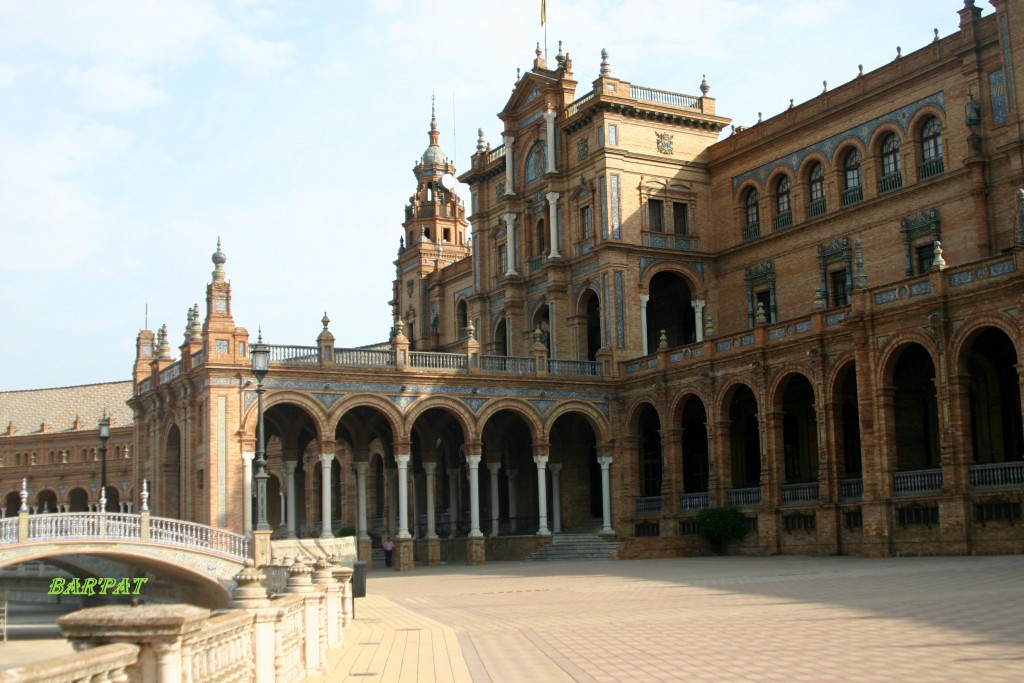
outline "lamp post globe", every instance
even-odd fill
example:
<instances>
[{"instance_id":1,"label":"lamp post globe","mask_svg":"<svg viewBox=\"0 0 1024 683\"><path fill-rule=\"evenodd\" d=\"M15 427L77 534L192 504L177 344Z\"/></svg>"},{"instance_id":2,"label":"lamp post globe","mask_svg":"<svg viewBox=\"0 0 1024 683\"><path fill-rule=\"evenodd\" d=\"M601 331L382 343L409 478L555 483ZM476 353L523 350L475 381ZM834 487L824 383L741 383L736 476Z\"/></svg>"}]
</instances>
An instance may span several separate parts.
<instances>
[{"instance_id":1,"label":"lamp post globe","mask_svg":"<svg viewBox=\"0 0 1024 683\"><path fill-rule=\"evenodd\" d=\"M256 472L254 476L256 483L257 522L254 530L261 531L269 531L270 527L267 518L267 508L266 491L268 475L266 471L263 396L264 390L263 381L269 369L269 362L270 350L268 345L262 342L262 335L260 330L257 342L250 345L250 354L252 365L252 369L257 381L257 434L255 460Z\"/></svg>"}]
</instances>

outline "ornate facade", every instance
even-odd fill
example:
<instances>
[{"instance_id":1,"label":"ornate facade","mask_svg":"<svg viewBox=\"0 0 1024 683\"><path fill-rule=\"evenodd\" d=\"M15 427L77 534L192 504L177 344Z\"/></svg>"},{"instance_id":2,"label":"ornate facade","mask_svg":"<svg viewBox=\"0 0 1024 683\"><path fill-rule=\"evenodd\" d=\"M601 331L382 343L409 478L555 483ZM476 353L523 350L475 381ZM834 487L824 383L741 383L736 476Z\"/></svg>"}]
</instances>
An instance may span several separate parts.
<instances>
[{"instance_id":1,"label":"ornate facade","mask_svg":"<svg viewBox=\"0 0 1024 683\"><path fill-rule=\"evenodd\" d=\"M493 148L482 136L461 181L470 188L469 224L433 119L403 224L391 302L395 323L389 343L358 349L335 348L326 314L314 346L273 345L265 404L270 466L269 518L286 533L330 534L329 526L355 526L365 553L372 534L395 534L400 568L421 561L522 556L566 529L587 527L623 542L622 558L701 552L694 517L705 506L741 507L750 533L736 548L751 553L1020 553L1024 459L1020 377L1024 202L1014 191L1024 183L1020 84L1024 82L1024 9L998 0L991 15L965 2L959 31L749 128L734 127L717 112L706 80L692 96L636 85L615 75L606 52L591 88L579 92L570 57L560 51L551 66L539 54L500 113L503 141ZM165 333L140 332L133 383L136 480L151 480L154 512L241 530L251 529L251 466L257 416L246 330L235 325L219 246L204 312L189 308L184 341L175 360Z\"/></svg>"}]
</instances>

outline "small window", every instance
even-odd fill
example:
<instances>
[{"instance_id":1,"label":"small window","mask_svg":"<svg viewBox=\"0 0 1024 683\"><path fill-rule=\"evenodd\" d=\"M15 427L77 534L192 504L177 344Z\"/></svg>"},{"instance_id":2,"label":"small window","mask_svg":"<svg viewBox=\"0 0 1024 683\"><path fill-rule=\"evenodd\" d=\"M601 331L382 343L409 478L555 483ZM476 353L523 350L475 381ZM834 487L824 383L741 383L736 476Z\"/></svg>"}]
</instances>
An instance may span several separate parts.
<instances>
[{"instance_id":1,"label":"small window","mask_svg":"<svg viewBox=\"0 0 1024 683\"><path fill-rule=\"evenodd\" d=\"M882 157L883 175L888 176L900 172L899 145L899 141L895 134L890 133L884 140L882 148Z\"/></svg>"},{"instance_id":2,"label":"small window","mask_svg":"<svg viewBox=\"0 0 1024 683\"><path fill-rule=\"evenodd\" d=\"M536 251L536 255L542 255L545 250L545 242L546 232L545 223L543 220L539 220L536 225L535 232L536 237L535 241Z\"/></svg>"},{"instance_id":3,"label":"small window","mask_svg":"<svg viewBox=\"0 0 1024 683\"><path fill-rule=\"evenodd\" d=\"M776 206L778 215L783 215L791 212L790 182L788 176L783 176L778 182L776 188Z\"/></svg>"},{"instance_id":4,"label":"small window","mask_svg":"<svg viewBox=\"0 0 1024 683\"><path fill-rule=\"evenodd\" d=\"M858 150L852 149L845 155L844 162L844 169L845 187L847 190L861 188L861 158Z\"/></svg>"},{"instance_id":5,"label":"small window","mask_svg":"<svg viewBox=\"0 0 1024 683\"><path fill-rule=\"evenodd\" d=\"M618 144L617 137L617 125L611 123L608 127L608 137L609 145L614 146Z\"/></svg>"},{"instance_id":6,"label":"small window","mask_svg":"<svg viewBox=\"0 0 1024 683\"><path fill-rule=\"evenodd\" d=\"M605 141L604 126L598 126L597 131L597 139L599 148L603 148L605 145Z\"/></svg>"},{"instance_id":7,"label":"small window","mask_svg":"<svg viewBox=\"0 0 1024 683\"><path fill-rule=\"evenodd\" d=\"M843 307L849 304L848 298L847 281L848 275L846 268L830 272L831 286L831 303L832 307Z\"/></svg>"},{"instance_id":8,"label":"small window","mask_svg":"<svg viewBox=\"0 0 1024 683\"><path fill-rule=\"evenodd\" d=\"M587 206L580 209L580 226L582 239L587 239L591 237L592 233L592 216L591 207Z\"/></svg>"},{"instance_id":9,"label":"small window","mask_svg":"<svg viewBox=\"0 0 1024 683\"><path fill-rule=\"evenodd\" d=\"M915 250L917 259L917 274L924 274L931 271L934 260L934 248L933 244L930 243L918 246Z\"/></svg>"},{"instance_id":10,"label":"small window","mask_svg":"<svg viewBox=\"0 0 1024 683\"><path fill-rule=\"evenodd\" d=\"M246 343L241 341L237 343L238 357L243 358L246 356Z\"/></svg>"},{"instance_id":11,"label":"small window","mask_svg":"<svg viewBox=\"0 0 1024 683\"><path fill-rule=\"evenodd\" d=\"M925 124L922 130L922 159L926 162L942 158L942 145L941 128L937 118L931 117Z\"/></svg>"},{"instance_id":12,"label":"small window","mask_svg":"<svg viewBox=\"0 0 1024 683\"><path fill-rule=\"evenodd\" d=\"M825 197L824 190L824 171L821 163L815 163L812 167L810 172L809 181L810 197L812 202L823 201Z\"/></svg>"},{"instance_id":13,"label":"small window","mask_svg":"<svg viewBox=\"0 0 1024 683\"><path fill-rule=\"evenodd\" d=\"M503 244L498 246L498 257L499 273L503 274L508 271L507 246Z\"/></svg>"},{"instance_id":14,"label":"small window","mask_svg":"<svg viewBox=\"0 0 1024 683\"><path fill-rule=\"evenodd\" d=\"M757 225L759 222L759 212L758 205L759 197L757 191L752 189L747 193L745 202L746 214L746 224L749 226Z\"/></svg>"},{"instance_id":15,"label":"small window","mask_svg":"<svg viewBox=\"0 0 1024 683\"><path fill-rule=\"evenodd\" d=\"M664 232L664 201L657 199L648 199L649 227L650 231L655 232Z\"/></svg>"},{"instance_id":16,"label":"small window","mask_svg":"<svg viewBox=\"0 0 1024 683\"><path fill-rule=\"evenodd\" d=\"M673 230L675 235L684 235L688 234L688 204L680 202L673 202L672 208L673 216Z\"/></svg>"}]
</instances>

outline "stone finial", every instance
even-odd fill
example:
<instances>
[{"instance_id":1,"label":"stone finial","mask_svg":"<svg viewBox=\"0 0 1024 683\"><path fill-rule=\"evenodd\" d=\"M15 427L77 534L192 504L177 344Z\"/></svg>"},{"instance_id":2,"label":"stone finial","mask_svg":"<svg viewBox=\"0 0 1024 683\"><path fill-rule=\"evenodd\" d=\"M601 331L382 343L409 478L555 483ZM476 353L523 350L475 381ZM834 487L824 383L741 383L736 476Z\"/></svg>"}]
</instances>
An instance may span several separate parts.
<instances>
[{"instance_id":1,"label":"stone finial","mask_svg":"<svg viewBox=\"0 0 1024 683\"><path fill-rule=\"evenodd\" d=\"M711 316L709 312L705 309L705 339L714 335L714 330L713 321Z\"/></svg>"},{"instance_id":2,"label":"stone finial","mask_svg":"<svg viewBox=\"0 0 1024 683\"><path fill-rule=\"evenodd\" d=\"M263 604L268 598L268 592L265 585L266 576L264 572L255 567L252 559L246 559L244 568L233 577L236 585L231 594L230 606L234 608L244 608Z\"/></svg>"},{"instance_id":3,"label":"stone finial","mask_svg":"<svg viewBox=\"0 0 1024 683\"><path fill-rule=\"evenodd\" d=\"M487 142L485 136L484 129L479 127L478 132L478 138L477 142L476 151L479 153L485 152L487 149Z\"/></svg>"},{"instance_id":4,"label":"stone finial","mask_svg":"<svg viewBox=\"0 0 1024 683\"><path fill-rule=\"evenodd\" d=\"M215 266L212 276L215 282L220 282L225 280L225 272L223 267L226 262L226 257L221 248L221 241L218 235L217 244L217 251L213 254L211 258Z\"/></svg>"},{"instance_id":5,"label":"stone finial","mask_svg":"<svg viewBox=\"0 0 1024 683\"><path fill-rule=\"evenodd\" d=\"M140 496L141 500L140 512L149 512L148 501L149 496L148 487L147 479L143 479L141 492Z\"/></svg>"},{"instance_id":6,"label":"stone finial","mask_svg":"<svg viewBox=\"0 0 1024 683\"><path fill-rule=\"evenodd\" d=\"M517 67L516 72L516 76L515 83L518 84L518 83L521 79L521 69Z\"/></svg>"},{"instance_id":7,"label":"stone finial","mask_svg":"<svg viewBox=\"0 0 1024 683\"><path fill-rule=\"evenodd\" d=\"M702 74L702 80L700 84L699 89L705 97L710 90L710 86L706 78L706 74Z\"/></svg>"},{"instance_id":8,"label":"stone finial","mask_svg":"<svg viewBox=\"0 0 1024 683\"><path fill-rule=\"evenodd\" d=\"M901 58L902 56L902 51L900 46L896 46L896 58L897 60Z\"/></svg>"},{"instance_id":9,"label":"stone finial","mask_svg":"<svg viewBox=\"0 0 1024 683\"><path fill-rule=\"evenodd\" d=\"M822 287L818 287L815 291L813 302L813 308L816 310L822 310L826 307L825 294Z\"/></svg>"},{"instance_id":10,"label":"stone finial","mask_svg":"<svg viewBox=\"0 0 1024 683\"><path fill-rule=\"evenodd\" d=\"M864 69L863 64L858 64L858 77L862 77L864 73Z\"/></svg>"},{"instance_id":11,"label":"stone finial","mask_svg":"<svg viewBox=\"0 0 1024 683\"><path fill-rule=\"evenodd\" d=\"M193 325L193 311L192 307L187 307L187 318L185 327L183 335L184 337L184 341L188 342L191 337L191 333Z\"/></svg>"},{"instance_id":12,"label":"stone finial","mask_svg":"<svg viewBox=\"0 0 1024 683\"><path fill-rule=\"evenodd\" d=\"M826 93L828 89L827 80L823 80L823 93Z\"/></svg>"},{"instance_id":13,"label":"stone finial","mask_svg":"<svg viewBox=\"0 0 1024 683\"><path fill-rule=\"evenodd\" d=\"M195 303L193 307L192 323L192 327L190 335L190 341L199 341L202 337L202 325L200 321L200 315L198 303Z\"/></svg>"},{"instance_id":14,"label":"stone finial","mask_svg":"<svg viewBox=\"0 0 1024 683\"><path fill-rule=\"evenodd\" d=\"M475 334L476 330L472 320L468 321L467 331L468 341L476 341Z\"/></svg>"},{"instance_id":15,"label":"stone finial","mask_svg":"<svg viewBox=\"0 0 1024 683\"><path fill-rule=\"evenodd\" d=\"M861 240L856 238L854 242L855 256L854 288L859 289L864 289L867 285L867 276L864 267L864 260L862 250Z\"/></svg>"},{"instance_id":16,"label":"stone finial","mask_svg":"<svg viewBox=\"0 0 1024 683\"><path fill-rule=\"evenodd\" d=\"M562 48L562 42L560 39L558 42L558 52L556 56L556 62L559 68L563 68L565 64L566 60L566 56Z\"/></svg>"},{"instance_id":17,"label":"stone finial","mask_svg":"<svg viewBox=\"0 0 1024 683\"><path fill-rule=\"evenodd\" d=\"M330 321L326 311L325 312L323 317L321 320L323 327L323 332L327 332Z\"/></svg>"},{"instance_id":18,"label":"stone finial","mask_svg":"<svg viewBox=\"0 0 1024 683\"><path fill-rule=\"evenodd\" d=\"M105 487L101 486L100 488L99 505L99 512L103 513L106 512L107 504L107 500Z\"/></svg>"},{"instance_id":19,"label":"stone finial","mask_svg":"<svg viewBox=\"0 0 1024 683\"><path fill-rule=\"evenodd\" d=\"M21 487L20 492L20 503L19 512L28 512L27 499L28 499L27 478L23 478Z\"/></svg>"},{"instance_id":20,"label":"stone finial","mask_svg":"<svg viewBox=\"0 0 1024 683\"><path fill-rule=\"evenodd\" d=\"M335 580L330 561L325 557L318 557L313 564L314 569L311 576L313 584L333 584Z\"/></svg>"},{"instance_id":21,"label":"stone finial","mask_svg":"<svg viewBox=\"0 0 1024 683\"><path fill-rule=\"evenodd\" d=\"M790 97L788 109L792 109L794 106L794 99Z\"/></svg>"},{"instance_id":22,"label":"stone finial","mask_svg":"<svg viewBox=\"0 0 1024 683\"><path fill-rule=\"evenodd\" d=\"M762 112L759 111L758 113L758 117L757 122L759 124L763 122Z\"/></svg>"},{"instance_id":23,"label":"stone finial","mask_svg":"<svg viewBox=\"0 0 1024 683\"><path fill-rule=\"evenodd\" d=\"M395 338L404 337L404 322L401 317L397 315L395 325Z\"/></svg>"},{"instance_id":24,"label":"stone finial","mask_svg":"<svg viewBox=\"0 0 1024 683\"><path fill-rule=\"evenodd\" d=\"M940 270L940 271L945 269L947 265L943 257L943 252L940 241L936 240L934 244L934 260L932 265L933 269Z\"/></svg>"},{"instance_id":25,"label":"stone finial","mask_svg":"<svg viewBox=\"0 0 1024 683\"><path fill-rule=\"evenodd\" d=\"M933 29L934 34L932 43L933 42L938 42L940 38L939 37L939 31L938 27Z\"/></svg>"},{"instance_id":26,"label":"stone finial","mask_svg":"<svg viewBox=\"0 0 1024 683\"><path fill-rule=\"evenodd\" d=\"M542 332L539 325L538 325L535 330L533 334L535 344L542 344L543 333Z\"/></svg>"},{"instance_id":27,"label":"stone finial","mask_svg":"<svg viewBox=\"0 0 1024 683\"><path fill-rule=\"evenodd\" d=\"M658 351L663 351L668 349L668 342L666 330L663 327L660 331L659 338Z\"/></svg>"},{"instance_id":28,"label":"stone finial","mask_svg":"<svg viewBox=\"0 0 1024 683\"><path fill-rule=\"evenodd\" d=\"M170 358L170 349L168 335L168 329L166 324L163 324L159 330L158 335L158 342L159 358Z\"/></svg>"},{"instance_id":29,"label":"stone finial","mask_svg":"<svg viewBox=\"0 0 1024 683\"><path fill-rule=\"evenodd\" d=\"M767 315L763 301L758 301L755 319L756 324L765 324L768 322Z\"/></svg>"},{"instance_id":30,"label":"stone finial","mask_svg":"<svg viewBox=\"0 0 1024 683\"><path fill-rule=\"evenodd\" d=\"M536 43L535 54L537 59L539 60L542 56L543 52L542 52L539 41Z\"/></svg>"},{"instance_id":31,"label":"stone finial","mask_svg":"<svg viewBox=\"0 0 1024 683\"><path fill-rule=\"evenodd\" d=\"M600 76L610 76L612 72L609 59L609 55L607 49L601 49Z\"/></svg>"},{"instance_id":32,"label":"stone finial","mask_svg":"<svg viewBox=\"0 0 1024 683\"><path fill-rule=\"evenodd\" d=\"M287 567L288 576L287 583L285 590L286 593L308 593L314 591L312 583L311 576L313 570L311 565L304 558L298 557L292 565Z\"/></svg>"}]
</instances>

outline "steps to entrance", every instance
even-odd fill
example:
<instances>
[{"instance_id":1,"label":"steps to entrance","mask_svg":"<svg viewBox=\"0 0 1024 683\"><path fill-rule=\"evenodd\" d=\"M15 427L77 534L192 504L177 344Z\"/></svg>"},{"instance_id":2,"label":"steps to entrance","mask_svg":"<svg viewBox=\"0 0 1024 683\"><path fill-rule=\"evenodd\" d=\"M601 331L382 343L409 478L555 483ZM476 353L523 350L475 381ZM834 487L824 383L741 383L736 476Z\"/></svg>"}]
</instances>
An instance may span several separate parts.
<instances>
[{"instance_id":1,"label":"steps to entrance","mask_svg":"<svg viewBox=\"0 0 1024 683\"><path fill-rule=\"evenodd\" d=\"M532 561L592 561L609 560L622 544L605 540L596 533L564 533L554 535L550 544L540 551L525 559Z\"/></svg>"}]
</instances>

